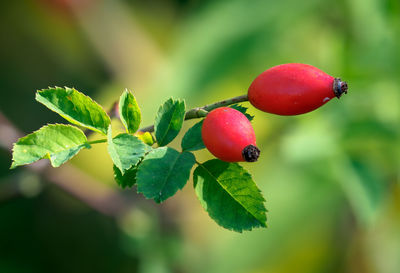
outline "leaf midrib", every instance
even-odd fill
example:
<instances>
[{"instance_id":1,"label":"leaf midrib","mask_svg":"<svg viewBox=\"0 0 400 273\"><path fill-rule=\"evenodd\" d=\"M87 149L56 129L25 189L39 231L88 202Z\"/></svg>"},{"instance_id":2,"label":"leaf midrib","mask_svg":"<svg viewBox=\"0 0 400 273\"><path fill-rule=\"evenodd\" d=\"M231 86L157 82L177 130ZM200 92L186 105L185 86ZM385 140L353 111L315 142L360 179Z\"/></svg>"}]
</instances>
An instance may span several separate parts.
<instances>
[{"instance_id":1,"label":"leaf midrib","mask_svg":"<svg viewBox=\"0 0 400 273\"><path fill-rule=\"evenodd\" d=\"M80 139L78 139L79 143L76 143L75 138L74 139L70 137L68 136L70 135L62 135L62 137L66 140L71 140L73 145L72 146L67 148L59 143L58 141L54 141L50 143L56 144L59 147L61 147L60 150L56 149L56 151L52 151L51 150L52 154L61 152L76 148L87 143L87 139L85 135L82 132L82 134L85 138L83 142L80 142ZM29 147L35 146L46 150L49 151L49 150L48 146L43 145L39 144L35 139L31 144L24 143L20 143L20 145L19 142L15 143L21 146L31 146ZM47 127L48 128L55 128L61 124L57 124L57 126L48 125L44 127L41 128L43 128ZM76 127L69 125L60 125L62 126L58 128L64 127L68 127L77 129ZM34 132L35 133L40 131L40 130L40 129ZM74 137L78 137L78 135L74 135ZM58 137L57 140L60 140L60 137ZM23 138L28 137L27 135Z\"/></svg>"},{"instance_id":2,"label":"leaf midrib","mask_svg":"<svg viewBox=\"0 0 400 273\"><path fill-rule=\"evenodd\" d=\"M83 123L65 112L58 107L51 101L46 97L42 95L38 91L36 98L36 100L40 102L52 110L52 111L57 113L68 121L69 121L76 124L90 129L100 133L104 135L106 135L107 134L103 131L101 130L105 128L106 127L94 127L94 126ZM89 112L89 116L92 122L93 122L92 116L91 115L91 111L87 109L85 104L85 110ZM105 122L107 123L108 120L106 118L105 121L102 117L102 123ZM93 101L91 102L95 103L97 102Z\"/></svg>"},{"instance_id":3,"label":"leaf midrib","mask_svg":"<svg viewBox=\"0 0 400 273\"><path fill-rule=\"evenodd\" d=\"M174 161L174 162L171 166L173 167L169 168L169 170L168 175L167 175L162 184L162 186L160 192L159 191L160 200L161 202L161 193L164 188L169 177L170 177L171 171L175 165L179 158L182 154L180 152Z\"/></svg>"},{"instance_id":4,"label":"leaf midrib","mask_svg":"<svg viewBox=\"0 0 400 273\"><path fill-rule=\"evenodd\" d=\"M161 145L164 145L164 143L163 143L165 138L168 134L169 128L170 130L171 124L172 118L173 118L176 111L177 110L180 103L180 101L178 100L174 102L173 100L173 105L174 109L171 116L170 121L169 119L167 130L166 128L165 133L160 142ZM176 104L174 103L176 102Z\"/></svg>"},{"instance_id":5,"label":"leaf midrib","mask_svg":"<svg viewBox=\"0 0 400 273\"><path fill-rule=\"evenodd\" d=\"M226 191L232 198L233 199L238 203L239 203L241 207L242 207L254 217L259 223L263 224L263 222L262 222L251 212L238 200L222 185L216 177L203 166L203 164L199 164L199 166L201 166L216 182L217 180L218 185Z\"/></svg>"},{"instance_id":6,"label":"leaf midrib","mask_svg":"<svg viewBox=\"0 0 400 273\"><path fill-rule=\"evenodd\" d=\"M74 126L70 125L58 124L52 124L44 126L35 132L22 138L14 144L20 147L38 148L45 150L45 153L41 153L36 156L32 156L32 160L27 161L23 165L32 163L36 161L47 157L50 159L51 156L63 152L72 150L78 148L83 149L88 143L86 136L81 132L78 133L78 131L72 132L72 135L67 134L65 135L61 135L62 138L67 141L69 140L73 143L69 143L70 147L66 147L60 143L60 136L56 138L58 140L51 142L56 145L55 150L50 150L48 146L41 144L37 143L37 136L33 139L31 143L24 143L19 141L26 141L33 134L39 133L41 129L46 130L55 130L56 133L59 133L56 128L61 128L65 129L68 128L74 130L80 130ZM83 142L79 138L79 133L84 137ZM12 166L16 162L13 157L13 161ZM20 164L15 166L21 166Z\"/></svg>"},{"instance_id":7,"label":"leaf midrib","mask_svg":"<svg viewBox=\"0 0 400 273\"><path fill-rule=\"evenodd\" d=\"M141 116L140 109L138 109L138 105L136 99L132 94L128 94L127 94L125 99L124 99L123 103L125 107L122 107L122 120L126 129L127 129L129 133L133 133L136 131L139 126L141 121ZM131 125L129 121L131 120L129 116L129 112L132 112L132 114L134 117L139 116L138 125L136 124L134 124L133 128L136 129L136 130L131 130ZM129 108L129 103L130 95L131 95L134 103L132 104L136 106L136 109L134 106L130 107ZM126 100L128 100L128 105L125 104L127 104Z\"/></svg>"}]
</instances>

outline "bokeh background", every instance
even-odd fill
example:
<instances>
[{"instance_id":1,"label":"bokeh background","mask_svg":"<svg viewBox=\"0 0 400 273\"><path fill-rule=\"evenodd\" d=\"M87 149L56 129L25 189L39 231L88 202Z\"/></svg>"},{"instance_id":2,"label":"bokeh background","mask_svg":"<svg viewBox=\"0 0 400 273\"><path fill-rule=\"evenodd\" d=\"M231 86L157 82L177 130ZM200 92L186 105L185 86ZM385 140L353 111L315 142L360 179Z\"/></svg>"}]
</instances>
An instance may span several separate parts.
<instances>
[{"instance_id":1,"label":"bokeh background","mask_svg":"<svg viewBox=\"0 0 400 273\"><path fill-rule=\"evenodd\" d=\"M191 273L337 272L400 273L400 195L399 169L400 142L400 2L396 0L370 0L308 1L286 0L275 1L217 0L22 0L0 2L0 273L88 272ZM202 209L194 193L191 180L179 193L159 206L136 194L135 190L120 190L113 180L112 165L103 143L82 152L70 162L57 169L48 168L44 162L10 171L10 144L20 136L32 132L45 124L65 121L34 100L35 90L57 85L73 87L91 96L108 110L125 88L133 91L142 109L143 125L152 124L158 106L171 96L185 99L188 107L198 106L245 93L250 83L260 73L271 66L290 62L299 62L313 65L350 83L349 94L334 100L316 111L301 116L285 117L267 114L250 107L250 113L256 115L253 122L262 156L256 164L243 164L251 173L267 200L269 227L239 234L224 229L215 224ZM211 158L207 151L195 152L200 162ZM172 145L178 147L182 133ZM185 122L185 129L195 122Z\"/></svg>"}]
</instances>

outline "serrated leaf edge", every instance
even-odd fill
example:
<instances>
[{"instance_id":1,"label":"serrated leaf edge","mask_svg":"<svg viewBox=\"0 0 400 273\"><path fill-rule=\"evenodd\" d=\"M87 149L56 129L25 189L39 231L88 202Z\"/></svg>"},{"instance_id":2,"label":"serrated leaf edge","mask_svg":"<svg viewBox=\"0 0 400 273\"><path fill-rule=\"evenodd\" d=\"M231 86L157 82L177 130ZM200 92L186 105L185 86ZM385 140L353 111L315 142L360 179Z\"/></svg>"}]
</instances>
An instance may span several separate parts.
<instances>
[{"instance_id":1,"label":"serrated leaf edge","mask_svg":"<svg viewBox=\"0 0 400 273\"><path fill-rule=\"evenodd\" d=\"M186 132L182 138L181 142L181 146L182 152L191 152L201 150L205 148L206 148L204 144L204 141L203 144L204 147L198 149L192 150L192 147L187 148L189 149L184 149L183 146L183 142L186 136L191 129L193 129L193 127L200 123L204 121L204 119L201 119L200 121L196 123L186 131Z\"/></svg>"},{"instance_id":2,"label":"serrated leaf edge","mask_svg":"<svg viewBox=\"0 0 400 273\"><path fill-rule=\"evenodd\" d=\"M247 110L250 108L243 106L243 105L239 103L236 103L229 106L229 107L238 111L245 115L250 122L252 122L255 116L256 115L252 115L247 112ZM245 112L244 113L239 110L233 107L244 108L245 110Z\"/></svg>"},{"instance_id":3,"label":"serrated leaf edge","mask_svg":"<svg viewBox=\"0 0 400 273\"><path fill-rule=\"evenodd\" d=\"M131 134L127 133L121 133L113 137L112 136L112 132L111 125L109 125L109 127L107 135L107 149L111 149L110 148L114 149L114 144L112 141L117 137L120 135L125 134L127 134L135 138L141 142L144 146L144 149L145 153L144 153L146 156L146 149L152 149L152 147L146 144L141 140L137 137ZM133 165L128 166L130 167L124 170L120 169L117 165L117 168L121 171L122 175L124 175L126 170L128 170L133 167L137 165L139 163L137 163ZM122 163L118 156L118 160L121 165ZM113 162L114 165L116 165L113 159L111 158ZM110 140L111 140L112 145L109 144ZM146 146L150 147L149 148L145 147ZM140 162L139 160L138 162Z\"/></svg>"},{"instance_id":4,"label":"serrated leaf edge","mask_svg":"<svg viewBox=\"0 0 400 273\"><path fill-rule=\"evenodd\" d=\"M109 124L111 124L111 120L107 113L100 104L99 104L90 97L81 92L74 88L66 87L60 87L57 86L53 87L48 87L47 89L43 89L37 90L36 94L35 95L35 100L39 102L52 111L58 114L69 122L73 123L73 124L81 126L92 130L100 133L104 135L107 135L107 131L104 132L92 126L84 124L76 120L62 111L64 113L59 113L55 110L53 110L57 107L50 107L47 105L45 105L43 101L41 101L39 94L41 92L52 89L62 89L66 90L69 89L74 90L80 93L84 96L90 99L93 103L97 105L103 110L106 115L107 119L108 117ZM54 105L51 102L50 105Z\"/></svg>"},{"instance_id":5,"label":"serrated leaf edge","mask_svg":"<svg viewBox=\"0 0 400 273\"><path fill-rule=\"evenodd\" d=\"M156 200L156 197L147 197L141 190L140 192L138 186L137 188L137 193L139 193L141 194L148 200L152 199L153 200L157 203L161 203L165 201L169 198L173 196L173 195L163 200ZM183 154L184 153L190 153L194 158L195 160L195 155L194 157L193 153L187 151L183 152L180 152L170 147L163 146L158 148L169 148L174 150L178 152L179 154L179 155L175 161L175 164L178 160L179 156ZM182 190L187 183L187 182L190 178L190 174L189 172L189 177L186 181L186 182L182 187L178 187L178 190ZM194 164L195 165L194 163L190 170L190 173L193 168ZM138 168L138 173L140 169L140 165ZM152 151L149 151L146 155L150 153ZM145 156L142 161L141 162L145 160ZM176 165L174 164L173 164L174 167ZM175 195L177 191L176 191L174 195ZM169 176L168 174L167 179ZM152 149L155 150L157 149ZM169 173L171 173L170 171ZM195 161L196 163L196 160ZM165 183L164 184L165 186Z\"/></svg>"},{"instance_id":6,"label":"serrated leaf edge","mask_svg":"<svg viewBox=\"0 0 400 273\"><path fill-rule=\"evenodd\" d=\"M142 120L141 111L139 107L138 108L140 116L140 118L138 126L135 131L131 131L128 127L128 125L126 122L126 120L122 112L121 102L122 100L122 96L126 95L124 94L132 95L134 100L136 103L136 105L138 105L136 99L136 98L132 92L131 92L126 88L120 98L119 103L119 114L121 118L120 119L124 126L127 132L128 133L132 134L136 132L140 125Z\"/></svg>"},{"instance_id":7,"label":"serrated leaf edge","mask_svg":"<svg viewBox=\"0 0 400 273\"><path fill-rule=\"evenodd\" d=\"M53 124L48 124L44 125L38 129L24 136L19 138L14 144L13 142L13 146L11 150L12 152L12 163L10 167L10 169L14 169L19 166L23 166L26 165L31 164L39 160L41 160L39 159L34 161L20 165L15 165L14 156L14 150L16 146L16 145L20 140L25 138L28 137L28 136L38 132L44 128L47 127L53 127L60 126L71 127L77 129L81 132L84 137L85 135L86 142L83 144L80 145L89 145L89 147L91 147L89 143L86 141L88 141L86 136L83 132L82 130L75 126L68 124L55 123ZM46 158L50 160L50 154L48 153L46 153L41 159L46 159Z\"/></svg>"},{"instance_id":8,"label":"serrated leaf edge","mask_svg":"<svg viewBox=\"0 0 400 273\"><path fill-rule=\"evenodd\" d=\"M161 109L163 109L166 103L170 101L172 101L173 104L175 104L175 102L178 102L178 105L182 103L183 103L184 107L184 110L186 110L186 105L185 100L181 99L173 99L172 97L168 99L162 104L161 104L159 108L158 108L156 120L158 120L158 113L159 113ZM156 138L157 143L158 143L163 146L164 146L169 143L167 143L162 145L163 142L168 133L171 123L169 123L166 131L165 132L164 136L163 136L161 141L160 141ZM177 107L176 106L172 115L173 116ZM184 122L184 118L183 116L183 120Z\"/></svg>"},{"instance_id":9,"label":"serrated leaf edge","mask_svg":"<svg viewBox=\"0 0 400 273\"><path fill-rule=\"evenodd\" d=\"M231 197L233 199L241 206L250 214L259 222L261 227L267 227L266 222L262 222L252 213L240 202L233 196L232 195L218 180L215 176L210 173L203 165L204 164L198 164L198 166L200 166L216 181L217 181L221 188L223 188ZM268 212L267 211L264 204L265 200L266 201L262 194L261 194L263 207L264 208L264 212ZM238 165L241 169L245 169L243 167L236 163L229 163ZM247 171L246 173L249 177L250 175L251 180L254 182L251 176ZM257 187L258 192L260 193L262 192ZM232 230L234 230L233 228ZM249 230L251 230L250 228Z\"/></svg>"}]
</instances>

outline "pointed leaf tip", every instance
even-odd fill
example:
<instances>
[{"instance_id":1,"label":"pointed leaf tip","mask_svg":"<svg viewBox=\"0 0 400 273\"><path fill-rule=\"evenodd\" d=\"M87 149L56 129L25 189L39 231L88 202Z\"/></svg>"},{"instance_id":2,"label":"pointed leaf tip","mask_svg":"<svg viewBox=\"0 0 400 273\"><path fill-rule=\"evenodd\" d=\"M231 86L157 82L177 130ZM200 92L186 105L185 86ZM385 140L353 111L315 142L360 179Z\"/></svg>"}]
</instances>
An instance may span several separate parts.
<instances>
[{"instance_id":1,"label":"pointed leaf tip","mask_svg":"<svg viewBox=\"0 0 400 273\"><path fill-rule=\"evenodd\" d=\"M136 99L133 94L126 89L121 96L119 102L119 112L120 118L127 132L132 134L136 132L138 129L141 122L141 112L136 100Z\"/></svg>"},{"instance_id":2,"label":"pointed leaf tip","mask_svg":"<svg viewBox=\"0 0 400 273\"><path fill-rule=\"evenodd\" d=\"M100 105L87 96L73 88L67 88L56 87L36 91L36 100L44 105L51 110L59 114L68 121L72 123L101 133L105 135L107 134L107 128L111 121L107 114Z\"/></svg>"},{"instance_id":3,"label":"pointed leaf tip","mask_svg":"<svg viewBox=\"0 0 400 273\"><path fill-rule=\"evenodd\" d=\"M171 142L178 134L182 127L185 115L185 102L179 99L175 100L170 97L164 104L160 106L157 113L154 126L155 128L155 134L157 142L160 146L164 146Z\"/></svg>"},{"instance_id":4,"label":"pointed leaf tip","mask_svg":"<svg viewBox=\"0 0 400 273\"><path fill-rule=\"evenodd\" d=\"M87 143L87 138L81 130L71 125L57 124L51 124L42 127L38 130L19 139L13 146L13 161L10 168L13 169L18 166L29 164L44 158L48 158L50 161L53 167L57 167L69 160L79 152L83 148L87 148L91 146Z\"/></svg>"},{"instance_id":5,"label":"pointed leaf tip","mask_svg":"<svg viewBox=\"0 0 400 273\"><path fill-rule=\"evenodd\" d=\"M204 141L203 143L201 132L203 121L202 119L201 121L192 126L186 133L182 139L181 146L182 150L185 151L194 151L199 150L205 148Z\"/></svg>"},{"instance_id":6,"label":"pointed leaf tip","mask_svg":"<svg viewBox=\"0 0 400 273\"><path fill-rule=\"evenodd\" d=\"M251 114L247 113L248 108L243 106L240 104L233 104L235 105L231 105L230 108L232 108L236 110L237 110L245 115L249 121L252 121L254 119L254 115L249 115Z\"/></svg>"},{"instance_id":7,"label":"pointed leaf tip","mask_svg":"<svg viewBox=\"0 0 400 273\"><path fill-rule=\"evenodd\" d=\"M236 163L230 163L215 159L199 165L195 170L193 174L194 186L196 193L203 207L214 220L222 227L239 232L246 230L251 230L257 227L266 227L266 209L264 205L265 200L248 172Z\"/></svg>"}]
</instances>

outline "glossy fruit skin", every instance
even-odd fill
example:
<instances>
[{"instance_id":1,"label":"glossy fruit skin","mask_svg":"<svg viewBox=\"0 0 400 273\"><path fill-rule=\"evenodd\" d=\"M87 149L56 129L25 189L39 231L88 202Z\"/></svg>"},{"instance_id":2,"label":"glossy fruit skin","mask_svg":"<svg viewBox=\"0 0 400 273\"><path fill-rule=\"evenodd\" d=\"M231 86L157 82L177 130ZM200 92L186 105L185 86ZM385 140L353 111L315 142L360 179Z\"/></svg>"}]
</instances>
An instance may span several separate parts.
<instances>
[{"instance_id":1,"label":"glossy fruit skin","mask_svg":"<svg viewBox=\"0 0 400 273\"><path fill-rule=\"evenodd\" d=\"M347 93L347 83L341 81L310 65L295 63L289 63L276 66L269 69L260 74L251 84L248 91L248 98L251 104L258 109L266 112L281 115L296 115L306 113L315 110L336 96L339 97L343 92Z\"/></svg>"},{"instance_id":2,"label":"glossy fruit skin","mask_svg":"<svg viewBox=\"0 0 400 273\"><path fill-rule=\"evenodd\" d=\"M228 162L235 162L246 161L244 158L242 153L245 148L250 145L256 145L256 139L254 131L250 122L243 113L228 107L222 107L211 111L208 114L204 120L202 127L202 138L204 143L207 148L213 155L221 160Z\"/></svg>"}]
</instances>

